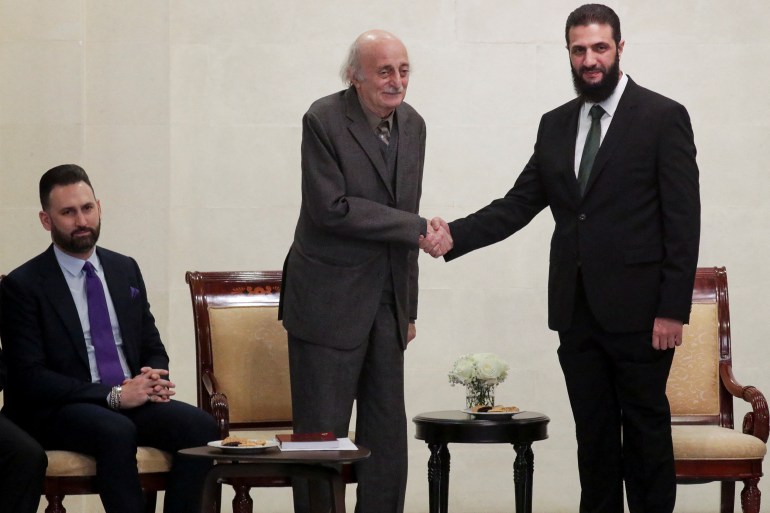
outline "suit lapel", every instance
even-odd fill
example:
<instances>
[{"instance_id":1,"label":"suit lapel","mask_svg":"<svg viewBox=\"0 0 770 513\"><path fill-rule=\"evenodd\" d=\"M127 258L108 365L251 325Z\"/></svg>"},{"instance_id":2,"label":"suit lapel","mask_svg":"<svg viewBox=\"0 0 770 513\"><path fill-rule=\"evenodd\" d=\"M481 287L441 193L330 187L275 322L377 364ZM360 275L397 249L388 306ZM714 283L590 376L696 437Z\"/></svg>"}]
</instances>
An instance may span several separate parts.
<instances>
[{"instance_id":1,"label":"suit lapel","mask_svg":"<svg viewBox=\"0 0 770 513\"><path fill-rule=\"evenodd\" d=\"M408 169L407 159L412 157L412 145L413 138L411 132L411 126L409 117L405 109L399 108L396 109L396 114L399 134L398 139L398 145L396 151L397 164L396 165L396 205L399 206L399 201L403 196L403 191L408 191L411 184L406 183L414 178L402 171Z\"/></svg>"},{"instance_id":2,"label":"suit lapel","mask_svg":"<svg viewBox=\"0 0 770 513\"><path fill-rule=\"evenodd\" d=\"M89 364L84 335L79 315L66 280L51 245L45 254L45 261L41 268L40 276L41 282L40 284L50 302L53 309L60 319L70 336L70 340L78 356L88 369Z\"/></svg>"},{"instance_id":3,"label":"suit lapel","mask_svg":"<svg viewBox=\"0 0 770 513\"><path fill-rule=\"evenodd\" d=\"M564 171L562 175L570 195L577 205L581 200L581 195L575 172L575 148L578 126L578 119L582 103L576 99L570 104L566 111L566 116L563 124L563 128L559 134L559 139L555 142L554 147L557 148L561 147L565 149L562 153L565 159L562 165Z\"/></svg>"},{"instance_id":4,"label":"suit lapel","mask_svg":"<svg viewBox=\"0 0 770 513\"><path fill-rule=\"evenodd\" d=\"M585 195L589 194L593 184L603 171L608 160L617 148L620 141L622 141L629 129L634 123L637 112L637 85L629 78L628 82L619 102L614 114L608 130L597 153L592 170L586 188Z\"/></svg>"},{"instance_id":5,"label":"suit lapel","mask_svg":"<svg viewBox=\"0 0 770 513\"><path fill-rule=\"evenodd\" d=\"M346 105L346 115L349 121L348 128L352 135L363 149L369 158L379 176L382 183L389 193L394 202L396 197L387 177L386 163L382 156L377 139L375 138L360 104L355 87L351 86L347 91L345 95ZM400 140L405 138L399 137Z\"/></svg>"}]
</instances>

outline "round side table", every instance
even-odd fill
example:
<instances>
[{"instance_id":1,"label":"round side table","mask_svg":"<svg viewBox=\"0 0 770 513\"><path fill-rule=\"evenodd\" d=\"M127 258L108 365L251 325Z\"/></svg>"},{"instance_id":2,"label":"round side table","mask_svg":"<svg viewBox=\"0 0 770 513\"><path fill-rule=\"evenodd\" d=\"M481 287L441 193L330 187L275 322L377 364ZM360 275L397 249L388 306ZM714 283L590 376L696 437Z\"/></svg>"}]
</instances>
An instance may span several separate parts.
<instances>
[{"instance_id":1,"label":"round side table","mask_svg":"<svg viewBox=\"0 0 770 513\"><path fill-rule=\"evenodd\" d=\"M516 452L516 457L513 465L516 508L516 513L532 513L532 500L534 457L532 449L533 442L548 438L547 427L550 420L546 415L536 412L520 412L509 418L489 420L475 418L470 414L457 410L421 413L413 418L416 428L415 437L427 443L431 453L428 465L429 497L429 513L448 513L448 497L450 454L448 448L448 443L510 443Z\"/></svg>"}]
</instances>

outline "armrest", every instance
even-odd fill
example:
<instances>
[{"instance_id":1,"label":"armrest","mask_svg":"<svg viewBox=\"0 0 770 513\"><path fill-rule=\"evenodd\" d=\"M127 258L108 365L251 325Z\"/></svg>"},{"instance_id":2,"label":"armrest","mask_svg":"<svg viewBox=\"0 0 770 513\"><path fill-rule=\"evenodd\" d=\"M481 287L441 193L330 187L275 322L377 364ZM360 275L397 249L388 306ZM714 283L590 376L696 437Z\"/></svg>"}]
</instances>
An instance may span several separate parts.
<instances>
[{"instance_id":1,"label":"armrest","mask_svg":"<svg viewBox=\"0 0 770 513\"><path fill-rule=\"evenodd\" d=\"M216 393L211 396L210 403L212 413L219 427L221 439L223 439L229 436L229 408L227 398L224 393Z\"/></svg>"},{"instance_id":2,"label":"armrest","mask_svg":"<svg viewBox=\"0 0 770 513\"><path fill-rule=\"evenodd\" d=\"M217 380L213 373L210 369L204 369L201 373L201 383L205 388L208 395L211 396L219 392L220 388Z\"/></svg>"},{"instance_id":3,"label":"armrest","mask_svg":"<svg viewBox=\"0 0 770 513\"><path fill-rule=\"evenodd\" d=\"M229 406L227 397L223 392L219 392L220 388L215 376L211 371L204 371L201 376L202 385L204 386L210 398L210 410L218 424L221 438L223 439L229 436Z\"/></svg>"},{"instance_id":4,"label":"armrest","mask_svg":"<svg viewBox=\"0 0 770 513\"><path fill-rule=\"evenodd\" d=\"M730 394L751 404L752 411L747 413L744 417L743 424L743 433L752 435L767 443L770 426L770 419L767 402L763 394L756 388L752 386L743 386L738 383L733 375L731 366L724 363L720 363L720 377L723 384Z\"/></svg>"}]
</instances>

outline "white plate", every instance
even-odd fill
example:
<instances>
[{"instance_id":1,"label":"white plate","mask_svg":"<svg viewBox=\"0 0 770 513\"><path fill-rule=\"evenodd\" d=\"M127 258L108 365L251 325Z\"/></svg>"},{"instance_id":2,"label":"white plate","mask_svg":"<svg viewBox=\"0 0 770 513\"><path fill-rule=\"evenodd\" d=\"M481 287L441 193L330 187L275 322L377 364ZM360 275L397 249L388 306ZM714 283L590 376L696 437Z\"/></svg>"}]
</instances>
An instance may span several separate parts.
<instances>
[{"instance_id":1,"label":"white plate","mask_svg":"<svg viewBox=\"0 0 770 513\"><path fill-rule=\"evenodd\" d=\"M275 440L267 440L264 446L226 446L222 445L222 440L218 440L216 441L212 441L207 444L208 446L217 448L226 453L252 454L262 452L268 449L279 446Z\"/></svg>"},{"instance_id":2,"label":"white plate","mask_svg":"<svg viewBox=\"0 0 770 513\"><path fill-rule=\"evenodd\" d=\"M494 412L490 411L484 412L474 412L467 408L461 411L471 415L475 418L480 419L494 420L495 419L502 420L511 418L522 411L514 412Z\"/></svg>"}]
</instances>

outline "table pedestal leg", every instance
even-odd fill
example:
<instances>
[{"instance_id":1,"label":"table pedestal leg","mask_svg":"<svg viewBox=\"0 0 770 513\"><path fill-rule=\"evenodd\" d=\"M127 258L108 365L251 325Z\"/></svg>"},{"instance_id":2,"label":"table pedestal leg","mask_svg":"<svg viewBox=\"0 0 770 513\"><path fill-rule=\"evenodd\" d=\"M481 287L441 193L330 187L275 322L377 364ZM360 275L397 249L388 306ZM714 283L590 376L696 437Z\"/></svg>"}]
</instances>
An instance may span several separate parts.
<instances>
[{"instance_id":1,"label":"table pedestal leg","mask_svg":"<svg viewBox=\"0 0 770 513\"><path fill-rule=\"evenodd\" d=\"M235 493L232 503L234 513L253 513L253 501L249 495L250 487L243 485L233 486Z\"/></svg>"},{"instance_id":2,"label":"table pedestal leg","mask_svg":"<svg viewBox=\"0 0 770 513\"><path fill-rule=\"evenodd\" d=\"M202 496L202 503L201 512L206 513L218 513L219 495L219 484L221 480L229 477L274 476L302 477L312 480L318 480L326 482L332 495L332 513L345 513L345 485L339 470L335 468L317 465L304 465L283 463L261 464L240 463L238 464L218 464L213 466L206 475ZM318 502L314 500L315 504L311 504L311 509L317 512Z\"/></svg>"},{"instance_id":3,"label":"table pedestal leg","mask_svg":"<svg viewBox=\"0 0 770 513\"><path fill-rule=\"evenodd\" d=\"M449 474L450 466L450 454L446 444L428 444L431 454L428 465L429 497L429 509L430 513L447 513L448 507Z\"/></svg>"},{"instance_id":4,"label":"table pedestal leg","mask_svg":"<svg viewBox=\"0 0 770 513\"><path fill-rule=\"evenodd\" d=\"M533 482L534 458L533 452L531 448L531 444L514 444L514 449L517 455L514 462L513 469L515 491L516 513L532 513L532 508Z\"/></svg>"}]
</instances>

